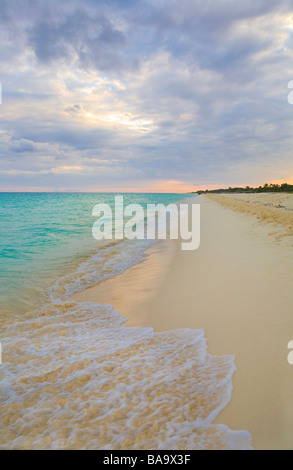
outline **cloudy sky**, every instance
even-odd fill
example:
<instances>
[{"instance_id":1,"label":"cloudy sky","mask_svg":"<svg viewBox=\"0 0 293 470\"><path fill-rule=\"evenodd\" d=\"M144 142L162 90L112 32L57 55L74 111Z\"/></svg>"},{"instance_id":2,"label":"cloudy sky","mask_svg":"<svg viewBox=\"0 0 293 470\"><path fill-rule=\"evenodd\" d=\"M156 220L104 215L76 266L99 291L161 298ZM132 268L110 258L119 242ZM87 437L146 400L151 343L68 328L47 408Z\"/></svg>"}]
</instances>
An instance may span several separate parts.
<instances>
[{"instance_id":1,"label":"cloudy sky","mask_svg":"<svg viewBox=\"0 0 293 470\"><path fill-rule=\"evenodd\" d=\"M269 0L117 0L0 0L0 80L2 87L2 103L0 107L0 191L76 191L182 191L233 185L257 185L275 181L293 181L293 106L288 103L288 84L293 78L293 1Z\"/></svg>"}]
</instances>

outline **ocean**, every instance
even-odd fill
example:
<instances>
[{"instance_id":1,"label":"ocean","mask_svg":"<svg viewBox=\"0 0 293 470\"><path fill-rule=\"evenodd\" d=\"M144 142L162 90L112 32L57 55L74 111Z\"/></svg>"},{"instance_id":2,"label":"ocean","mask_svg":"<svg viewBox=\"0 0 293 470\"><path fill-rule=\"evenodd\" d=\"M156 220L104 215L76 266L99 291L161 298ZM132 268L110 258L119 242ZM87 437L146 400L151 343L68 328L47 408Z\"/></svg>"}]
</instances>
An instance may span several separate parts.
<instances>
[{"instance_id":1,"label":"ocean","mask_svg":"<svg viewBox=\"0 0 293 470\"><path fill-rule=\"evenodd\" d=\"M114 210L114 193L0 193L0 310L2 355L0 391L0 448L5 449L244 449L252 447L250 435L244 431L232 431L226 426L213 424L214 419L230 400L235 366L232 356L212 356L207 353L206 341L202 330L183 329L156 333L150 328L130 328L123 325L125 320L113 306L87 302L79 303L72 301L71 294L115 276L143 260L145 250L155 241L139 240L109 240L97 241L92 234L93 221L92 210L97 203L109 204ZM124 204L175 203L187 196L180 194L124 194Z\"/></svg>"}]
</instances>

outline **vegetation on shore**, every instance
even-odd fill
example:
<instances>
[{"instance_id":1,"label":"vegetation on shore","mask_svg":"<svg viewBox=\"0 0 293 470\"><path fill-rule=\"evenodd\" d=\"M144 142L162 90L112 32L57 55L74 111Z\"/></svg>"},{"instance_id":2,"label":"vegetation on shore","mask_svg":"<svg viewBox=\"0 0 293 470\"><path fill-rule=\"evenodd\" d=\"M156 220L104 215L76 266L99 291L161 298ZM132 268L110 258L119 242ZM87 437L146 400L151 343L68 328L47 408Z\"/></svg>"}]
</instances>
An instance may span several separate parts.
<instances>
[{"instance_id":1,"label":"vegetation on shore","mask_svg":"<svg viewBox=\"0 0 293 470\"><path fill-rule=\"evenodd\" d=\"M280 184L282 185L276 184L269 184L267 183L262 186L254 188L249 186L243 187L231 187L223 189L207 190L199 190L195 192L195 194L218 193L256 193L279 192L293 192L293 185L286 183Z\"/></svg>"}]
</instances>

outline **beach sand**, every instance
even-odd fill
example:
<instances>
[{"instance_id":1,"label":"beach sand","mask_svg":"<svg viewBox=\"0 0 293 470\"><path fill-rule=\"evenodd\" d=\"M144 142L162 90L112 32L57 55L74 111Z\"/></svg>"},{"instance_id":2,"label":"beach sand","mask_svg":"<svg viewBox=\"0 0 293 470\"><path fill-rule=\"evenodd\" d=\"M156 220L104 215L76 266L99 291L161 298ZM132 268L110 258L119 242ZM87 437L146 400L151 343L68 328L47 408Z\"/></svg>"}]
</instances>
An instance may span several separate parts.
<instances>
[{"instance_id":1,"label":"beach sand","mask_svg":"<svg viewBox=\"0 0 293 470\"><path fill-rule=\"evenodd\" d=\"M159 331L181 328L204 329L208 345L208 352L215 355L234 354L237 370L233 377L233 392L231 402L219 415L215 422L225 424L235 430L247 430L251 433L254 449L293 449L293 366L288 363L288 343L293 337L293 195L271 194L202 195L192 201L201 204L201 245L197 251L182 251L180 241L161 242L149 249L143 262L127 270L122 274L73 296L74 300L81 301L87 300L112 305L128 320L126 324L130 326L150 326Z\"/></svg>"}]
</instances>

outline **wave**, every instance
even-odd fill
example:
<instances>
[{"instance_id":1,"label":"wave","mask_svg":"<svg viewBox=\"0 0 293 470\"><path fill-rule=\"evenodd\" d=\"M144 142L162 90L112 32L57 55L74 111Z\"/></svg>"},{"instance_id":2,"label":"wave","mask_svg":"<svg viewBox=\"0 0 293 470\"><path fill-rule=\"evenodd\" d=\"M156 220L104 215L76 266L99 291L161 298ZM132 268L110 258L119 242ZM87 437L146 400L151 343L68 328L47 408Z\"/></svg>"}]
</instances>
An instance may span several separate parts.
<instances>
[{"instance_id":1,"label":"wave","mask_svg":"<svg viewBox=\"0 0 293 470\"><path fill-rule=\"evenodd\" d=\"M0 449L191 449L251 449L251 435L245 431L232 431L226 426L213 423L218 414L230 401L232 389L232 376L236 368L232 356L215 356L208 354L203 330L181 329L157 333L151 328L130 328L123 325L125 320L112 306L93 303L78 303L70 301L70 295L117 275L144 259L146 249L156 241L141 240L133 241L123 240L107 244L81 263L75 271L59 278L49 290L49 302L39 310L14 318L4 318L5 336L2 340L3 362L1 368Z\"/></svg>"},{"instance_id":2,"label":"wave","mask_svg":"<svg viewBox=\"0 0 293 470\"><path fill-rule=\"evenodd\" d=\"M2 396L0 441L2 449L202 449L251 449L251 437L247 431L232 431L226 426L213 424L214 419L230 400L232 388L231 380L235 367L232 356L213 356L208 354L203 331L185 329L156 333L150 328L131 328L123 326L124 319L112 307L89 303L60 302L51 304L39 312L38 317L14 323L8 327L6 336L3 340L4 361L0 387Z\"/></svg>"},{"instance_id":3,"label":"wave","mask_svg":"<svg viewBox=\"0 0 293 470\"><path fill-rule=\"evenodd\" d=\"M100 249L92 255L85 261L80 264L74 273L70 273L58 279L50 289L48 293L51 300L61 299L63 300L75 292L83 290L107 279L122 273L128 268L138 263L144 259L144 253L146 249L156 242L153 240L138 240L132 241L124 240L114 242L106 247Z\"/></svg>"}]
</instances>

